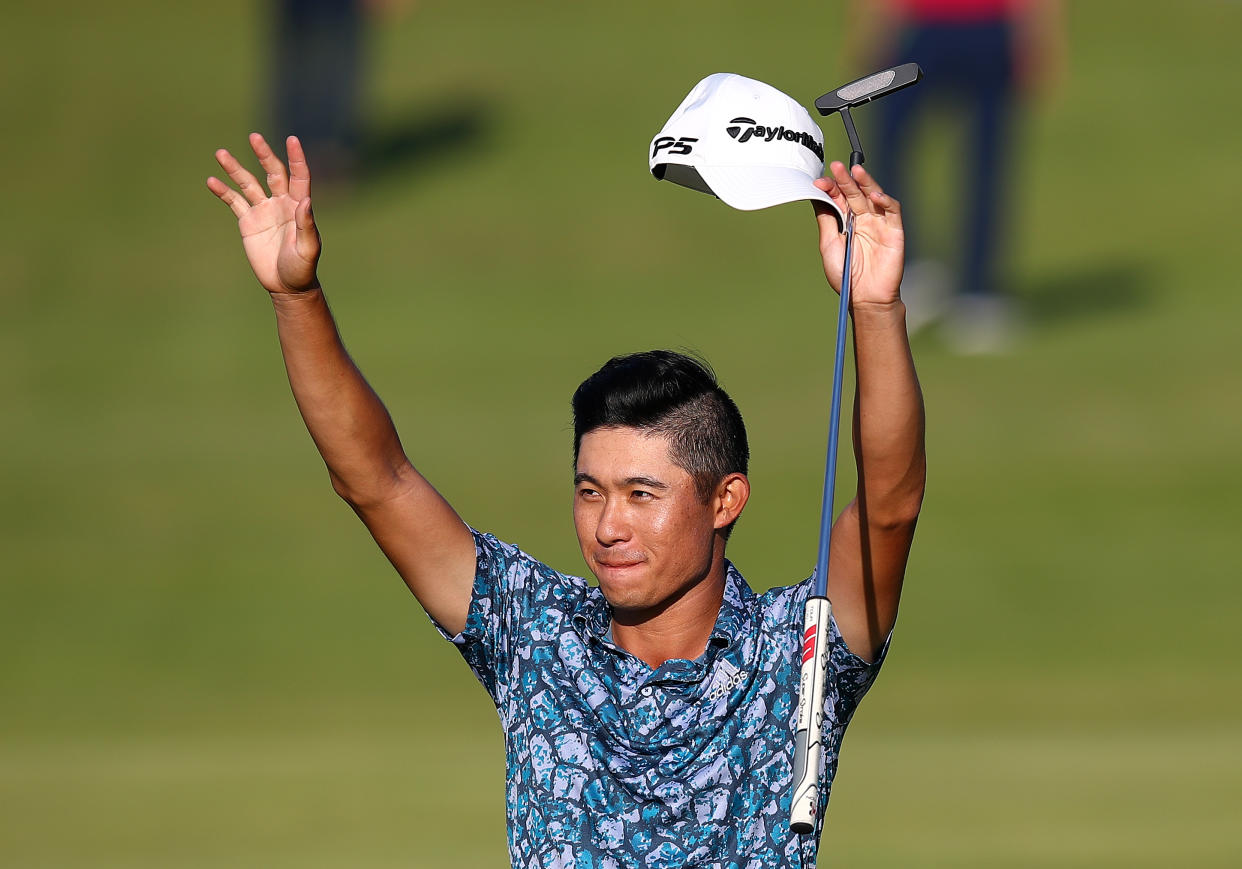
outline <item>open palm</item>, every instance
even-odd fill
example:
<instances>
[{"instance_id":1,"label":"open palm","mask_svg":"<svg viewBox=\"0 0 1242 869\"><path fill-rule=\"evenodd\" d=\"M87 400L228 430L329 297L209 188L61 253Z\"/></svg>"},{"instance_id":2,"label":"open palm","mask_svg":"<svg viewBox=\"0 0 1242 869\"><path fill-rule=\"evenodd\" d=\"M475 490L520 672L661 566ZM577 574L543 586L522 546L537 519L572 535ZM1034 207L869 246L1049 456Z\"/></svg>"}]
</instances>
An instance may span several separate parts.
<instances>
[{"instance_id":1,"label":"open palm","mask_svg":"<svg viewBox=\"0 0 1242 869\"><path fill-rule=\"evenodd\" d=\"M214 177L208 179L207 187L236 214L245 252L259 283L271 293L299 293L318 286L316 268L322 244L311 213L309 168L297 137L287 139L289 168L276 156L260 134L250 135L250 144L265 173L270 196L254 176L225 148L216 152L216 159L238 189Z\"/></svg>"},{"instance_id":2,"label":"open palm","mask_svg":"<svg viewBox=\"0 0 1242 869\"><path fill-rule=\"evenodd\" d=\"M851 305L868 304L891 304L897 301L904 265L904 235L900 206L897 200L887 195L861 165L848 170L838 161L830 166L831 175L817 180L816 185L830 195L844 214L852 214L854 219L854 239L851 263ZM842 281L846 236L839 231L836 217L826 206L815 203L820 232L820 247L825 273L832 287L839 292Z\"/></svg>"}]
</instances>

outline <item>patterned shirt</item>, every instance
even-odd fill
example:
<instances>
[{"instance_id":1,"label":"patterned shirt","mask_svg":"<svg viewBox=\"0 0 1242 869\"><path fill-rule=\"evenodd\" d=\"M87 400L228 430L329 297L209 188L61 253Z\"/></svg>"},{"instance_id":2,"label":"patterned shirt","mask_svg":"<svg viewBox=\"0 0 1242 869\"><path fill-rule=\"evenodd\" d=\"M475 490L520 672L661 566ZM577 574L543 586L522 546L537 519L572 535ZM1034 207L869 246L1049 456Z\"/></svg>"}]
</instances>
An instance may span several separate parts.
<instances>
[{"instance_id":1,"label":"patterned shirt","mask_svg":"<svg viewBox=\"0 0 1242 869\"><path fill-rule=\"evenodd\" d=\"M846 725L880 668L888 644L870 665L851 652L832 623L829 680L825 699L823 788L815 835L797 836L788 824L803 612L810 581L756 595L732 564L728 564L724 600L705 653L696 660L673 659L654 669L610 642L610 609L599 590L578 577L566 576L492 536L475 532L477 569L467 623L461 634L451 638L495 703L505 734L507 762L507 815L510 856L515 869L759 869L814 866L822 820Z\"/></svg>"}]
</instances>

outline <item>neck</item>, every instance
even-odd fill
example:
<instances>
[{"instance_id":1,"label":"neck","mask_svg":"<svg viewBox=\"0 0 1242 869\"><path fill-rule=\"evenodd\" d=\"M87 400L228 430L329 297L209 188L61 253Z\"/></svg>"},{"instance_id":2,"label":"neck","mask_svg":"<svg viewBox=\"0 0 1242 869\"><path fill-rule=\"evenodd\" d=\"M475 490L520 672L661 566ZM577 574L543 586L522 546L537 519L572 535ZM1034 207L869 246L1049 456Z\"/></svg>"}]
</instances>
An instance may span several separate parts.
<instances>
[{"instance_id":1,"label":"neck","mask_svg":"<svg viewBox=\"0 0 1242 869\"><path fill-rule=\"evenodd\" d=\"M705 651L722 604L727 571L722 551L713 559L711 567L705 576L653 610L635 611L613 610L612 637L614 644L637 657L653 669L674 658L695 659Z\"/></svg>"}]
</instances>

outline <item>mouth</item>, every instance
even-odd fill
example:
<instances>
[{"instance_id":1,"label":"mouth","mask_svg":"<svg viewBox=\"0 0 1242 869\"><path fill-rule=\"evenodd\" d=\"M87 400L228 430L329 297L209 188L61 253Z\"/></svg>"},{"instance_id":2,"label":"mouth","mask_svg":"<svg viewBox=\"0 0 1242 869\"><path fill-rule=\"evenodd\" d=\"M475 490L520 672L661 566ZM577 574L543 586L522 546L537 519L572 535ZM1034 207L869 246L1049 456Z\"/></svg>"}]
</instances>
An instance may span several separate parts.
<instances>
[{"instance_id":1,"label":"mouth","mask_svg":"<svg viewBox=\"0 0 1242 869\"><path fill-rule=\"evenodd\" d=\"M616 557L606 558L602 558L596 555L593 559L597 567L605 571L612 573L623 573L644 564L646 560L639 558Z\"/></svg>"}]
</instances>

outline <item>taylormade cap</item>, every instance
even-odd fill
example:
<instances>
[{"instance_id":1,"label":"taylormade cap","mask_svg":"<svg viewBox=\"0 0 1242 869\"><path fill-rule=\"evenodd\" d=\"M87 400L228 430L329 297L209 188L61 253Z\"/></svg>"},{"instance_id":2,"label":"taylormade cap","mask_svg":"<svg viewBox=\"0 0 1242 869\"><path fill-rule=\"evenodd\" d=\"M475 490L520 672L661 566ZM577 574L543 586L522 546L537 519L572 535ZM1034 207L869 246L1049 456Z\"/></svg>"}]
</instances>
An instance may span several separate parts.
<instances>
[{"instance_id":1,"label":"taylormade cap","mask_svg":"<svg viewBox=\"0 0 1242 869\"><path fill-rule=\"evenodd\" d=\"M649 166L653 176L713 195L738 210L756 210L796 200L817 200L828 204L844 224L840 210L829 196L811 183L824 173L823 133L803 106L784 93L764 83L732 73L716 73L705 78L694 87L650 144Z\"/></svg>"}]
</instances>

